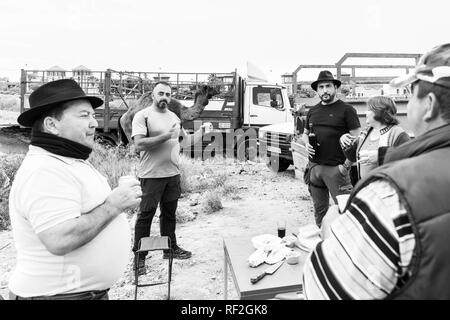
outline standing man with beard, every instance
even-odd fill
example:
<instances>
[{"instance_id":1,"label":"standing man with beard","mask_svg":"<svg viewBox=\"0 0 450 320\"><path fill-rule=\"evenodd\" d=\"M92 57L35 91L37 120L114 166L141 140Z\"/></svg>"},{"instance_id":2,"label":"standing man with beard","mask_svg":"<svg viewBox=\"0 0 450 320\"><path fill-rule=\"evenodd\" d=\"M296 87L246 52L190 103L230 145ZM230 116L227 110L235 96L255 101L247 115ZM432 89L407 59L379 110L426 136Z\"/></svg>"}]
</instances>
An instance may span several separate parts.
<instances>
[{"instance_id":1,"label":"standing man with beard","mask_svg":"<svg viewBox=\"0 0 450 320\"><path fill-rule=\"evenodd\" d=\"M329 205L329 192L335 203L337 203L336 196L342 194L346 194L350 193L352 186L350 181L349 172L351 164L346 158L341 148L339 139L342 134L349 133L355 137L359 135L360 125L356 110L350 105L344 102L336 97L337 90L340 86L341 82L333 78L332 73L326 70L320 72L317 80L311 84L312 89L316 91L322 101L308 111L306 125L302 139L304 142L311 161L308 163L309 185L309 189L314 205L316 223L320 228L322 220L328 209ZM317 139L317 146L315 150L309 142L309 134L312 127Z\"/></svg>"},{"instance_id":2,"label":"standing man with beard","mask_svg":"<svg viewBox=\"0 0 450 320\"><path fill-rule=\"evenodd\" d=\"M180 183L179 159L180 147L179 136L183 137L183 146L191 144L193 140L201 139L203 134L204 126L192 135L188 135L182 127L180 119L172 112L168 108L171 98L171 87L169 83L160 81L155 85L152 95L153 101L150 106L136 113L132 123L132 138L135 144L136 151L140 152L140 160L138 174L141 184L143 195L139 213L135 225L135 237L133 251L137 251L140 238L149 236L153 218L159 203L160 209L160 236L169 236L173 252L173 259L187 259L191 257L192 253L178 246L175 233L176 223L176 209L181 192ZM146 253L140 253L138 260L138 271L140 275L145 274L145 261ZM169 259L169 251L164 251L164 258Z\"/></svg>"}]
</instances>

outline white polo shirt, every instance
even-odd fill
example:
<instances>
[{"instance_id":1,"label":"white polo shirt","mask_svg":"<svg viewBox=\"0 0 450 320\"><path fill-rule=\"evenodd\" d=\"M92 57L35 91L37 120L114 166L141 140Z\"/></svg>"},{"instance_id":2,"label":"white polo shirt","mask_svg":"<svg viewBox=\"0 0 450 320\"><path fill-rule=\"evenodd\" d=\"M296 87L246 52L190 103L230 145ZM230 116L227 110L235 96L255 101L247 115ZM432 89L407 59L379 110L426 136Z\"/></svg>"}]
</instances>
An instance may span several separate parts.
<instances>
[{"instance_id":1,"label":"white polo shirt","mask_svg":"<svg viewBox=\"0 0 450 320\"><path fill-rule=\"evenodd\" d=\"M9 197L9 210L14 239L17 252L17 263L9 282L9 288L14 294L24 297L69 293L110 288L122 275L127 265L131 251L131 243L130 227L123 212L112 221L93 239L83 246L63 256L57 256L50 253L39 239L37 234L65 221L77 218L102 204L110 193L111 189L106 179L87 161L55 155L35 146L31 146L14 180Z\"/></svg>"}]
</instances>

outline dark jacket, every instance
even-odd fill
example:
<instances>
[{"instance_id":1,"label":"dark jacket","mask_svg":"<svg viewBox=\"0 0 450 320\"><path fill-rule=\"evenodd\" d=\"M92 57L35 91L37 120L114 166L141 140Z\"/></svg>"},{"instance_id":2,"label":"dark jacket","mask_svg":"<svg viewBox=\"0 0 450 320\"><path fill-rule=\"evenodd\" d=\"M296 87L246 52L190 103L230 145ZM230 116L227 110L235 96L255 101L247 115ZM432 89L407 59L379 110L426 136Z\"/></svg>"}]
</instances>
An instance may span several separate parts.
<instances>
[{"instance_id":1,"label":"dark jacket","mask_svg":"<svg viewBox=\"0 0 450 320\"><path fill-rule=\"evenodd\" d=\"M413 140L394 149L386 155L386 164L376 169L366 178L360 181L351 195L348 203L366 185L377 179L385 179L393 185L405 205L415 238L416 242L407 277L400 280L405 282L387 298L404 299L450 299L450 198L449 194L450 186L450 125L446 125L428 132Z\"/></svg>"}]
</instances>

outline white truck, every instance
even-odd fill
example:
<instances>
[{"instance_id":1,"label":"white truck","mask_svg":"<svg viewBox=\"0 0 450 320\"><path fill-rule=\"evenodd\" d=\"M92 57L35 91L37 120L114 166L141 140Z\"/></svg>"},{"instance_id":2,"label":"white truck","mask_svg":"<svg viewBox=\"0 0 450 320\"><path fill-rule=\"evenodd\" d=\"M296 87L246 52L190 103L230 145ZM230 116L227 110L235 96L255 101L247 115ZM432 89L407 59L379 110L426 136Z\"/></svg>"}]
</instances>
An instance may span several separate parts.
<instances>
[{"instance_id":1,"label":"white truck","mask_svg":"<svg viewBox=\"0 0 450 320\"><path fill-rule=\"evenodd\" d=\"M294 120L286 87L277 83L251 82L246 80L234 72L232 85L228 95L221 99L211 98L208 104L198 118L192 121L187 121L182 124L184 128L192 132L202 123L208 122L212 124L212 130L204 137L202 145L194 147L191 151L198 154L200 151L203 155L218 154L236 155L241 159L255 159L258 153L258 134L259 128L272 124Z\"/></svg>"}]
</instances>

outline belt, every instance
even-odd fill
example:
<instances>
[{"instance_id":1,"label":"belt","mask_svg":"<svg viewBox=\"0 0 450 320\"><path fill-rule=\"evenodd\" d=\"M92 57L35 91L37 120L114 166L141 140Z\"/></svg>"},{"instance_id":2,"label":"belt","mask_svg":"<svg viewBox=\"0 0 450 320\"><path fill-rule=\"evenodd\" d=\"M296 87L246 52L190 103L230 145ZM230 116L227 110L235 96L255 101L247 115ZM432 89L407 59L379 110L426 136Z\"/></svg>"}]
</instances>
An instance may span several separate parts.
<instances>
[{"instance_id":1,"label":"belt","mask_svg":"<svg viewBox=\"0 0 450 320\"><path fill-rule=\"evenodd\" d=\"M107 294L110 288L103 290L96 290L73 293L65 294L60 294L49 296L44 296L24 297L18 296L10 292L10 299L13 300L99 300L106 297L107 299Z\"/></svg>"}]
</instances>

